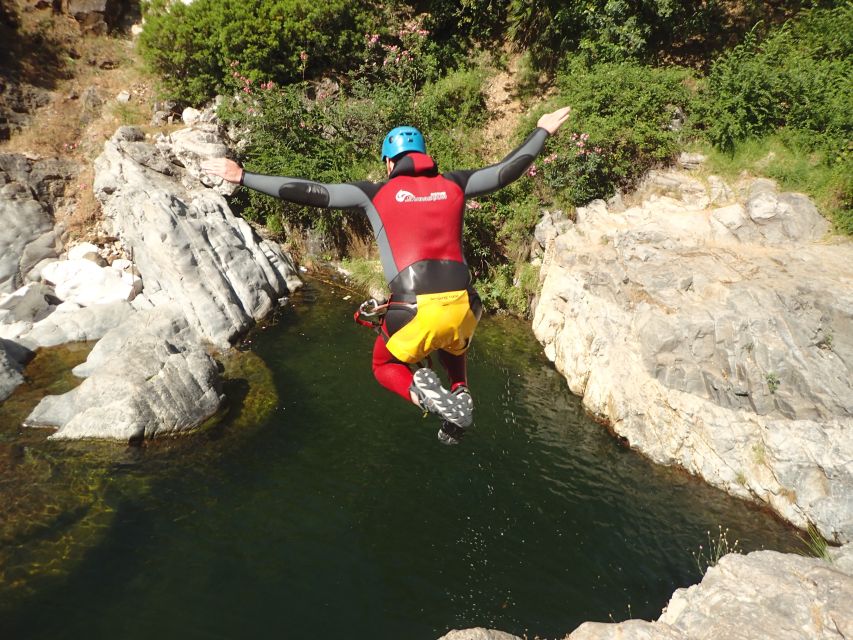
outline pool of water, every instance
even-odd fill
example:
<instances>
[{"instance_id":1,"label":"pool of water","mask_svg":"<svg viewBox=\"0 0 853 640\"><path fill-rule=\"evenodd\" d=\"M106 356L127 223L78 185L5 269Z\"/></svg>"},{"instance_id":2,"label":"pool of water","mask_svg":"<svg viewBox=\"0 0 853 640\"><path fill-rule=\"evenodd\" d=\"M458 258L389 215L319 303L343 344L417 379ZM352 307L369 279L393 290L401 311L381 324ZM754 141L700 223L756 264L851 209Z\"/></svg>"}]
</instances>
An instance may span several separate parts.
<instances>
[{"instance_id":1,"label":"pool of water","mask_svg":"<svg viewBox=\"0 0 853 640\"><path fill-rule=\"evenodd\" d=\"M133 448L111 445L49 443L0 416L0 510L26 522L0 529L0 638L215 638L318 637L435 639L454 628L481 626L543 637L562 637L583 621L657 617L674 589L699 581L694 553L719 538L718 525L745 551L761 548L791 550L800 546L795 534L769 514L712 489L677 470L657 467L624 447L586 416L523 322L487 317L481 324L470 356L470 381L477 405L475 429L460 447L444 447L436 441L437 424L374 383L369 367L373 334L351 322L353 303L344 289L313 284L280 313L277 321L253 336L249 348L266 362L278 396L260 425L234 422L192 437Z\"/></svg>"}]
</instances>

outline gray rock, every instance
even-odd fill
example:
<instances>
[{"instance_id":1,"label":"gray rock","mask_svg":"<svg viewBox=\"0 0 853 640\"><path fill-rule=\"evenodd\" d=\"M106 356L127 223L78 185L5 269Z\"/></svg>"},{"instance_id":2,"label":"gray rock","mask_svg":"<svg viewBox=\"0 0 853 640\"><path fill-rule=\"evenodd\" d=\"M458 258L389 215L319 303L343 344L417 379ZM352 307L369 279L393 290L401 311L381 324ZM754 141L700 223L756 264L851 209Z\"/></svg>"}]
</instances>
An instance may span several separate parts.
<instances>
[{"instance_id":1,"label":"gray rock","mask_svg":"<svg viewBox=\"0 0 853 640\"><path fill-rule=\"evenodd\" d=\"M534 230L534 238L541 248L545 249L551 241L563 233L573 224L561 210L543 211L542 217Z\"/></svg>"},{"instance_id":2,"label":"gray rock","mask_svg":"<svg viewBox=\"0 0 853 640\"><path fill-rule=\"evenodd\" d=\"M585 623L568 636L567 640L744 640L842 640L853 635L853 548L848 546L830 551L831 561L769 551L760 551L744 555L732 554L722 557L717 565L709 569L700 584L676 591L657 622L633 620L620 623Z\"/></svg>"},{"instance_id":3,"label":"gray rock","mask_svg":"<svg viewBox=\"0 0 853 640\"><path fill-rule=\"evenodd\" d=\"M481 628L473 628L462 630L452 630L437 640L522 640L517 636L500 631Z\"/></svg>"},{"instance_id":4,"label":"gray rock","mask_svg":"<svg viewBox=\"0 0 853 640\"><path fill-rule=\"evenodd\" d=\"M164 138L156 146L145 143L141 131L126 127L117 131L96 161L95 193L102 202L105 216L115 235L120 237L128 255L132 255L144 282L146 299L153 302L159 293L180 304L186 317L203 338L221 346L227 345L279 304L279 300L301 284L290 260L277 245L259 238L245 221L233 215L222 195L200 183L185 166L194 156L196 164L208 153L224 149L211 140L209 131L201 131L201 138L178 135L173 149Z\"/></svg>"},{"instance_id":5,"label":"gray rock","mask_svg":"<svg viewBox=\"0 0 853 640\"><path fill-rule=\"evenodd\" d=\"M25 426L58 428L50 439L102 438L128 442L165 435L172 435L197 428L217 412L223 400L216 363L195 341L190 342L185 339L190 330L180 311L174 308L165 308L168 319L159 319L156 330L139 332L139 320L134 319L130 327L121 329L98 350L89 356L95 360L84 371L90 375L77 388L63 395L45 397L25 421Z\"/></svg>"},{"instance_id":6,"label":"gray rock","mask_svg":"<svg viewBox=\"0 0 853 640\"><path fill-rule=\"evenodd\" d=\"M710 211L697 210L694 203L655 195L620 214L592 206L578 208L576 225L557 237L542 263L543 288L534 317L534 330L549 356L590 411L608 421L631 445L661 464L677 464L735 495L762 502L799 527L814 522L825 537L847 542L853 535L853 359L853 244L804 244L820 224L777 226L787 239L780 245L770 242L767 219L754 220L741 203ZM764 197L808 211L796 198L777 193L772 183L760 182L747 198Z\"/></svg>"},{"instance_id":7,"label":"gray rock","mask_svg":"<svg viewBox=\"0 0 853 640\"><path fill-rule=\"evenodd\" d=\"M5 340L0 339L0 402L4 401L18 386L24 382L20 364L7 352Z\"/></svg>"},{"instance_id":8,"label":"gray rock","mask_svg":"<svg viewBox=\"0 0 853 640\"><path fill-rule=\"evenodd\" d=\"M0 293L11 293L24 284L30 271L40 262L48 258L55 258L61 245L60 236L62 230L54 229L52 215L53 210L62 200L67 183L74 177L76 170L67 163L56 160L45 160L35 161L17 154L0 154Z\"/></svg>"},{"instance_id":9,"label":"gray rock","mask_svg":"<svg viewBox=\"0 0 853 640\"><path fill-rule=\"evenodd\" d=\"M116 358L120 358L126 347L138 341L140 335L149 335L183 349L188 348L199 342L199 337L191 328L183 317L179 306L173 303L167 303L158 308L129 315L125 320L104 334L90 353L85 362L74 368L74 375L85 378L94 374L98 368Z\"/></svg>"},{"instance_id":10,"label":"gray rock","mask_svg":"<svg viewBox=\"0 0 853 640\"><path fill-rule=\"evenodd\" d=\"M75 18L84 32L99 35L105 35L117 22L123 8L120 0L62 0L62 11Z\"/></svg>"},{"instance_id":11,"label":"gray rock","mask_svg":"<svg viewBox=\"0 0 853 640\"><path fill-rule=\"evenodd\" d=\"M761 180L752 186L745 206L747 214L758 230L768 243L781 244L789 242L802 242L820 239L829 232L831 224L820 215L812 202L805 195L792 193L778 194L775 184L767 180Z\"/></svg>"},{"instance_id":12,"label":"gray rock","mask_svg":"<svg viewBox=\"0 0 853 640\"><path fill-rule=\"evenodd\" d=\"M691 153L683 152L678 156L677 165L681 168L687 170L695 170L701 168L708 158L700 153Z\"/></svg>"},{"instance_id":13,"label":"gray rock","mask_svg":"<svg viewBox=\"0 0 853 640\"><path fill-rule=\"evenodd\" d=\"M70 342L98 340L110 330L123 322L135 312L128 302L120 301L107 304L100 304L68 311L55 311L42 320L33 324L31 329L21 334L15 341L30 349L59 345Z\"/></svg>"}]
</instances>

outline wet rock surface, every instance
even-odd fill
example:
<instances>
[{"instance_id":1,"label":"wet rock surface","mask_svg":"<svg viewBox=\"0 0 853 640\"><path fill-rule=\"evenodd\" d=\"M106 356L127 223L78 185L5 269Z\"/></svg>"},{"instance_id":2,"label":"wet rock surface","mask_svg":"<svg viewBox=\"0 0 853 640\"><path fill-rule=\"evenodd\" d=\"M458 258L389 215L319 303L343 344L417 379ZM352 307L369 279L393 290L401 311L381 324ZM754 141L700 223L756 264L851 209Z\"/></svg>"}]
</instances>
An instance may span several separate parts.
<instances>
[{"instance_id":1,"label":"wet rock surface","mask_svg":"<svg viewBox=\"0 0 853 640\"><path fill-rule=\"evenodd\" d=\"M193 334L177 306L138 314L116 330L117 336L105 335L105 345L88 356L92 364L79 366L74 373L89 375L81 385L64 395L44 397L25 421L27 426L57 428L50 437L55 439L98 438L132 441L172 434L195 428L216 413L223 400L216 362L194 341L185 339Z\"/></svg>"}]
</instances>

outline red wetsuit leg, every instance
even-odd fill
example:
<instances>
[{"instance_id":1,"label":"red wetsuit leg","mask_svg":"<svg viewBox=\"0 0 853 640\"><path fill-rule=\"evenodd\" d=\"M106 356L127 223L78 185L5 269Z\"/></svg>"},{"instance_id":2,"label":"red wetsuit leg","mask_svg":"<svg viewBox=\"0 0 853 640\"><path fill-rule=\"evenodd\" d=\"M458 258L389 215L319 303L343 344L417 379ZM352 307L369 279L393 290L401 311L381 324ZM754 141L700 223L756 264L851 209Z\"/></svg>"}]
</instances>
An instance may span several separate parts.
<instances>
[{"instance_id":1,"label":"red wetsuit leg","mask_svg":"<svg viewBox=\"0 0 853 640\"><path fill-rule=\"evenodd\" d=\"M467 352L460 355L454 355L440 349L438 353L440 362L447 372L450 379L451 387L451 391L456 389L460 385L467 385Z\"/></svg>"},{"instance_id":2,"label":"red wetsuit leg","mask_svg":"<svg viewBox=\"0 0 853 640\"><path fill-rule=\"evenodd\" d=\"M413 377L413 373L409 366L395 358L387 348L384 339L381 335L376 338L373 351L372 364L374 376L381 385L411 402L410 389Z\"/></svg>"}]
</instances>

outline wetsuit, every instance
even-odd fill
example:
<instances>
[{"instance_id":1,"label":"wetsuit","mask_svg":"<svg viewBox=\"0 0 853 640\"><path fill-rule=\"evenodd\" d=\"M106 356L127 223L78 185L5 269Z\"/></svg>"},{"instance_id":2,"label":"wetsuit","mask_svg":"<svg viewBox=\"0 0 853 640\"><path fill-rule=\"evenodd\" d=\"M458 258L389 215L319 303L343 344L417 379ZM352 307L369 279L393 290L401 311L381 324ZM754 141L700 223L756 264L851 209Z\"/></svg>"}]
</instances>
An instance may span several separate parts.
<instances>
[{"instance_id":1,"label":"wetsuit","mask_svg":"<svg viewBox=\"0 0 853 640\"><path fill-rule=\"evenodd\" d=\"M365 182L326 184L295 178L268 176L245 172L241 184L253 189L294 203L325 208L361 208L368 217L378 244L383 271L391 292L389 307L373 352L373 371L380 384L409 400L412 372L406 363L414 363L436 350L451 379L451 388L467 383L465 353L481 313L481 303L471 284L471 278L462 248L462 221L466 198L488 194L511 183L524 173L542 149L549 133L538 127L525 141L498 163L481 169L454 171L439 175L435 162L426 154L410 152L397 160L388 180L379 183Z\"/></svg>"}]
</instances>

